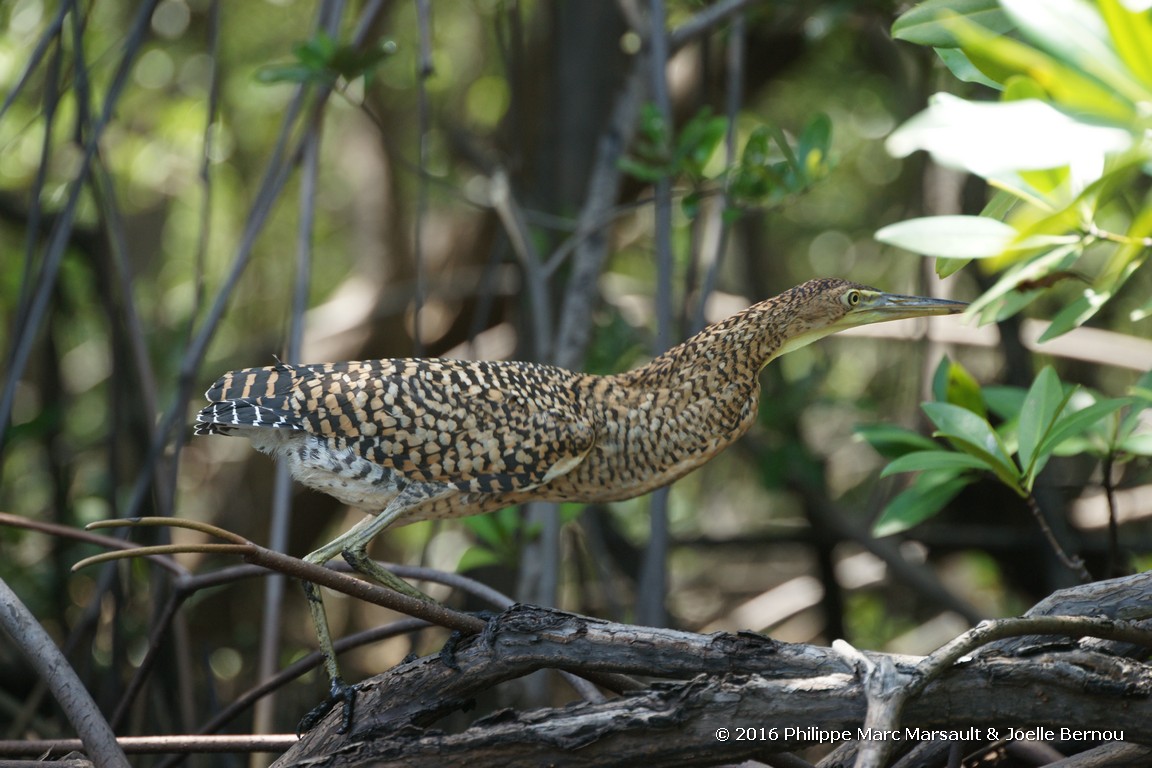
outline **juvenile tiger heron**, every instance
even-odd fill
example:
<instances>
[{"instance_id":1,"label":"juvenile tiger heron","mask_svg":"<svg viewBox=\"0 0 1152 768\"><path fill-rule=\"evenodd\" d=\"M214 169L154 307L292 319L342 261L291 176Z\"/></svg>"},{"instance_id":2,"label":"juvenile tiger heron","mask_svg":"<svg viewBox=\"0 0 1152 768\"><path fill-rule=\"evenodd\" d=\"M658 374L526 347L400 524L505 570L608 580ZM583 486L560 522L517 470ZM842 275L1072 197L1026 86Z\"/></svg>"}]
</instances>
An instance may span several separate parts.
<instances>
[{"instance_id":1,"label":"juvenile tiger heron","mask_svg":"<svg viewBox=\"0 0 1152 768\"><path fill-rule=\"evenodd\" d=\"M840 279L815 279L752 306L708 328L635 370L602 377L529 362L434 359L393 359L307 365L281 364L226 373L205 393L210 403L197 416L196 434L238 434L248 437L256 448L285 462L297 481L371 514L345 533L305 558L321 565L339 554L357 571L386 586L418 597L424 595L379 566L365 553L368 542L387 527L424 520L472 515L533 501L590 503L625 500L667 485L713 458L747 431L756 418L760 394L759 371L774 358L846 328L897 319L957 313L966 308L963 302L890 294ZM348 722L353 691L340 676L318 587L305 584L331 687L331 701L343 700Z\"/></svg>"}]
</instances>

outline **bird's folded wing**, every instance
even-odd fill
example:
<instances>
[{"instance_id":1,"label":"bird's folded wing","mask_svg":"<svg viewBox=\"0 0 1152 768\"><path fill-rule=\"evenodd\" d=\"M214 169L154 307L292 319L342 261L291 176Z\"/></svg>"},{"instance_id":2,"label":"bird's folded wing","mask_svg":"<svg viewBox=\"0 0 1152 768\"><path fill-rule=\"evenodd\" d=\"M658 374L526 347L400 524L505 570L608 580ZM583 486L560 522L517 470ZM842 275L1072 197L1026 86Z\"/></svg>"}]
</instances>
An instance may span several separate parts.
<instances>
[{"instance_id":1,"label":"bird's folded wing","mask_svg":"<svg viewBox=\"0 0 1152 768\"><path fill-rule=\"evenodd\" d=\"M394 469L413 481L453 485L465 491L502 492L529 490L573 469L583 459L595 441L595 429L577 384L581 376L562 369L532 364L477 361L399 359L297 366L283 364L227 373L206 394L211 403L198 415L198 432L226 431L237 426L298 429L330 440L333 451L348 449L364 459Z\"/></svg>"}]
</instances>

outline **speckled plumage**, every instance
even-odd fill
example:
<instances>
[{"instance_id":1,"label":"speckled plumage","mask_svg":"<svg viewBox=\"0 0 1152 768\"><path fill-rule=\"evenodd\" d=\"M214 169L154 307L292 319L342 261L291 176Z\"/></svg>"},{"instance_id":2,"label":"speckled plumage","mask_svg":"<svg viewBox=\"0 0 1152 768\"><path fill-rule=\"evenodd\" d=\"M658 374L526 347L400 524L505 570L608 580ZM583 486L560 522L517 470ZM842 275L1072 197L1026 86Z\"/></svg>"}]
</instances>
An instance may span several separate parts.
<instances>
[{"instance_id":1,"label":"speckled plumage","mask_svg":"<svg viewBox=\"0 0 1152 768\"><path fill-rule=\"evenodd\" d=\"M375 515L308 557L320 564L340 553L357 570L400 591L415 592L368 558L364 548L373 536L392 525L482 513L527 501L596 502L627 499L664 486L706 462L746 432L755 419L760 396L759 371L775 357L843 328L890 319L960 311L962 303L893 295L839 279L814 279L721 321L634 371L600 377L533 363L422 359L399 359L307 365L282 364L227 373L206 393L210 403L197 416L196 434L236 434L249 437L257 448L285 461L298 481ZM340 679L318 590L306 584L335 699L344 699L348 717L352 691Z\"/></svg>"},{"instance_id":2,"label":"speckled plumage","mask_svg":"<svg viewBox=\"0 0 1152 768\"><path fill-rule=\"evenodd\" d=\"M849 289L874 290L841 279L812 280L711 326L637 370L601 377L533 363L426 359L399 359L308 365L282 364L227 373L206 394L211 403L198 414L197 434L243 434L258 448L287 462L298 480L356 507L379 512L407 484L428 485L432 498L395 516L395 523L482 513L528 500L597 502L626 499L666 485L709 460L743 434L755 419L760 393L758 373L772 358L835 329L834 323L852 309L842 298Z\"/></svg>"}]
</instances>

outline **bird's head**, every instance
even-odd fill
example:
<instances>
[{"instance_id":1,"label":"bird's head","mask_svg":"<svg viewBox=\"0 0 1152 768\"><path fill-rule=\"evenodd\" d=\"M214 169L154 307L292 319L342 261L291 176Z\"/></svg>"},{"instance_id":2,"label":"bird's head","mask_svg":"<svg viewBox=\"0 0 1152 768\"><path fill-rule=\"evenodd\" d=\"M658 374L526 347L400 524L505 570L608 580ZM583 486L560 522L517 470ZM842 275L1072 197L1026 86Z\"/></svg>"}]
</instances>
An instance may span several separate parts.
<instances>
[{"instance_id":1,"label":"bird's head","mask_svg":"<svg viewBox=\"0 0 1152 768\"><path fill-rule=\"evenodd\" d=\"M963 302L926 297L886 293L870 287L835 278L823 278L806 282L781 295L781 308L788 319L785 338L772 357L773 358L804 346L826 336L849 328L898 319L961 313L968 305Z\"/></svg>"}]
</instances>

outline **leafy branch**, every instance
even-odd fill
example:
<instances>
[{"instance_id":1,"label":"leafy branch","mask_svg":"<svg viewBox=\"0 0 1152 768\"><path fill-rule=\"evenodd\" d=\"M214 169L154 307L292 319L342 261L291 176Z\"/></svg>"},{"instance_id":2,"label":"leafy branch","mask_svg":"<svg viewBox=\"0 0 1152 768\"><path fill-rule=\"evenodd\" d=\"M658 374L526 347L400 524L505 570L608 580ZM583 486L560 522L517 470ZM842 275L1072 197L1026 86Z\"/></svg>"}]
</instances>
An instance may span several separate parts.
<instances>
[{"instance_id":1,"label":"leafy branch","mask_svg":"<svg viewBox=\"0 0 1152 768\"><path fill-rule=\"evenodd\" d=\"M256 80L266 84L287 83L310 84L333 87L363 78L366 85L370 84L382 64L397 51L397 46L393 41L383 40L374 46L362 47L337 41L321 29L312 39L297 44L293 50L295 60L289 63L264 66L256 72Z\"/></svg>"},{"instance_id":2,"label":"leafy branch","mask_svg":"<svg viewBox=\"0 0 1152 768\"><path fill-rule=\"evenodd\" d=\"M921 405L935 429L932 440L906 429L887 425L861 427L856 431L879 452L892 460L881 476L917 472L910 485L886 506L873 528L876 536L890 535L912 527L940 512L962 489L988 474L1024 500L1060 561L1086 579L1087 573L1079 559L1067 555L1048 526L1033 492L1037 478L1054 456L1089 454L1109 467L1137 456L1152 456L1152 435L1141 427L1141 412L1152 403L1152 372L1144 375L1126 398L1099 398L1082 387L1065 385L1050 366L1043 369L1028 390L1012 387L981 388L961 365L945 359L938 368L934 380L935 401Z\"/></svg>"},{"instance_id":3,"label":"leafy branch","mask_svg":"<svg viewBox=\"0 0 1152 768\"><path fill-rule=\"evenodd\" d=\"M879 241L936 258L938 274L948 276L973 259L981 259L1002 276L969 310L984 322L999 321L1019 311L1060 280L1046 280L1075 266L1092 277L1054 318L1042 341L1064 334L1092 318L1146 262L1152 246L1152 194L1147 193L1147 178L1152 171L1152 144L1143 139L1151 125L1146 106L1152 99L1152 16L1121 0L1053 0L1039 4L1025 0L928 0L905 12L891 28L894 38L933 47L944 64L958 79L999 91L999 102L969 101L947 93L935 94L928 108L899 127L887 140L888 151L899 157L924 149L940 164L981 176L996 192L979 216L937 216L914 219L884 227L875 234ZM1152 315L1151 299L1129 314L1133 322Z\"/></svg>"},{"instance_id":4,"label":"leafy branch","mask_svg":"<svg viewBox=\"0 0 1152 768\"><path fill-rule=\"evenodd\" d=\"M730 207L724 213L726 220L732 221L744 210L774 206L802 193L827 176L830 170L831 121L822 113L811 118L795 139L790 139L780 127L768 124L756 125L748 134L738 160L729 166L717 168L716 157L728 131L729 120L705 107L693 116L676 135L653 104L643 106L637 137L630 153L619 162L621 169L638 180L651 183L663 178L681 179L692 189L682 198L682 209L689 218L696 217L702 198L726 188Z\"/></svg>"}]
</instances>

